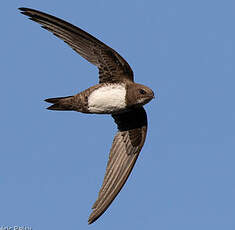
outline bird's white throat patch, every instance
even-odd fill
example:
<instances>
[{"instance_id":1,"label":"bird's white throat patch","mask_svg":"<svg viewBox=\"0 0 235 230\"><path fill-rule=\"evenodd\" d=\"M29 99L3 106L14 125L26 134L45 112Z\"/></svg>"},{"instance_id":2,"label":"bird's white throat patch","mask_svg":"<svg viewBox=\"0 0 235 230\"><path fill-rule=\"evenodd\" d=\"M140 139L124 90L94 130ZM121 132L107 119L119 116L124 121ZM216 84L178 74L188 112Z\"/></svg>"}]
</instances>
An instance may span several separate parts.
<instances>
[{"instance_id":1,"label":"bird's white throat patch","mask_svg":"<svg viewBox=\"0 0 235 230\"><path fill-rule=\"evenodd\" d=\"M122 110L126 107L125 96L126 96L126 92L125 85L123 84L111 84L113 85L109 85L103 86L93 91L90 95L88 99L88 108L91 113L111 113Z\"/></svg>"}]
</instances>

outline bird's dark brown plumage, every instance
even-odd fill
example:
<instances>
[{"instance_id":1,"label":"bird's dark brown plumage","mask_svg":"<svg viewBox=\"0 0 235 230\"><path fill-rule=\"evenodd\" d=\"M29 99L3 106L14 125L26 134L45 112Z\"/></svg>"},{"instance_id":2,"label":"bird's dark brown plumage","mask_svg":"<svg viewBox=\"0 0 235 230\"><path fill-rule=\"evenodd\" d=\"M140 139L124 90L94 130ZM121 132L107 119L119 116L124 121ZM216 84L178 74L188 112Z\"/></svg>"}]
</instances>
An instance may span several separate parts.
<instances>
[{"instance_id":1,"label":"bird's dark brown plumage","mask_svg":"<svg viewBox=\"0 0 235 230\"><path fill-rule=\"evenodd\" d=\"M99 71L99 83L110 82L118 82L122 80L126 80L133 81L133 72L131 68L127 62L115 51L91 35L79 28L65 21L58 18L42 12L33 9L25 8L19 8L22 12L22 14L29 16L31 20L32 20L42 25L43 28L48 30L68 44L70 46L85 59L98 67Z\"/></svg>"},{"instance_id":2,"label":"bird's dark brown plumage","mask_svg":"<svg viewBox=\"0 0 235 230\"><path fill-rule=\"evenodd\" d=\"M89 218L88 222L91 223L95 221L106 210L113 200L117 195L125 183L138 157L144 143L146 137L147 129L147 116L145 111L143 107L141 107L122 114L116 115L112 115L116 122L119 130L114 138L110 153L105 175L103 183L99 193L97 201L93 204L93 211Z\"/></svg>"},{"instance_id":3,"label":"bird's dark brown plumage","mask_svg":"<svg viewBox=\"0 0 235 230\"><path fill-rule=\"evenodd\" d=\"M142 148L145 141L147 130L147 116L143 106L137 107L134 106L121 113L111 114L118 127L118 131L113 141L109 156L109 158L103 183L99 192L98 198L92 207L93 211L90 216L88 221L90 225L101 216L109 206L122 188L131 172ZM84 58L99 68L99 83L129 83L125 85L133 86L134 81L133 72L128 63L115 51L91 35L79 28L69 23L50 15L33 9L25 8L18 8L22 11L21 13L30 17L30 19L42 25L43 28L51 32L65 42ZM75 110L80 112L89 113L88 106L88 97L90 93L100 87L99 84L88 89L77 95L69 97L55 98L46 99L46 101L53 104L47 109L58 110ZM133 98L131 101L131 95L134 95L132 90L126 90L130 93L128 103L134 103ZM150 100L153 96L150 91ZM80 102L83 107L78 107ZM143 87L139 85L137 87Z\"/></svg>"}]
</instances>

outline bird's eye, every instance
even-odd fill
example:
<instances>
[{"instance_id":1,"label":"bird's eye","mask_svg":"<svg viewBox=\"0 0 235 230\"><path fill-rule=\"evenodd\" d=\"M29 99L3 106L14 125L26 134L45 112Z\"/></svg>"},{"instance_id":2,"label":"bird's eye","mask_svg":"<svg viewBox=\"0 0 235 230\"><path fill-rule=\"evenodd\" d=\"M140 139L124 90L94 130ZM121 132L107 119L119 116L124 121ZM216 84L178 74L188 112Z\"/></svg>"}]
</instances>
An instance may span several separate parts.
<instances>
[{"instance_id":1,"label":"bird's eye","mask_svg":"<svg viewBox=\"0 0 235 230\"><path fill-rule=\"evenodd\" d=\"M139 92L140 94L145 95L146 93L146 91L142 89L140 89Z\"/></svg>"}]
</instances>

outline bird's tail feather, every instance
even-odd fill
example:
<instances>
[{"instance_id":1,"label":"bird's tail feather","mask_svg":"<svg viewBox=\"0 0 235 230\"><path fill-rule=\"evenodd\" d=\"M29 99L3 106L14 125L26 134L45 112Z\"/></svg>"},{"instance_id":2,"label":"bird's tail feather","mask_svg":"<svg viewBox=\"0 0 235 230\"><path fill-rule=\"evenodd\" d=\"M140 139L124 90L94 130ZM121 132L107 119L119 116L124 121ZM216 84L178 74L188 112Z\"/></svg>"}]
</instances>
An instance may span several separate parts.
<instances>
[{"instance_id":1,"label":"bird's tail feather","mask_svg":"<svg viewBox=\"0 0 235 230\"><path fill-rule=\"evenodd\" d=\"M63 111L70 110L74 110L73 99L75 97L71 96L66 96L68 97L63 97L51 98L45 99L46 102L54 104L50 106L46 109L51 110L59 110Z\"/></svg>"}]
</instances>

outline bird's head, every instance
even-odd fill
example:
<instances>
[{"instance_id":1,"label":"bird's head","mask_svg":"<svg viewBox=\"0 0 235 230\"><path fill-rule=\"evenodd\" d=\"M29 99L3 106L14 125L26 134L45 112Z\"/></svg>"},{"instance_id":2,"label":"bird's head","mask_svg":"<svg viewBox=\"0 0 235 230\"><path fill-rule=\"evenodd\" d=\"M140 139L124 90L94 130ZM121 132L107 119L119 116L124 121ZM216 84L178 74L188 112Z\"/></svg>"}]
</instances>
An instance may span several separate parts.
<instances>
[{"instance_id":1,"label":"bird's head","mask_svg":"<svg viewBox=\"0 0 235 230\"><path fill-rule=\"evenodd\" d=\"M137 106L141 106L146 104L151 101L154 97L154 92L148 87L140 84L134 83L134 84L129 86L127 92L129 94L128 97L129 99L128 104L132 106L132 105Z\"/></svg>"}]
</instances>

